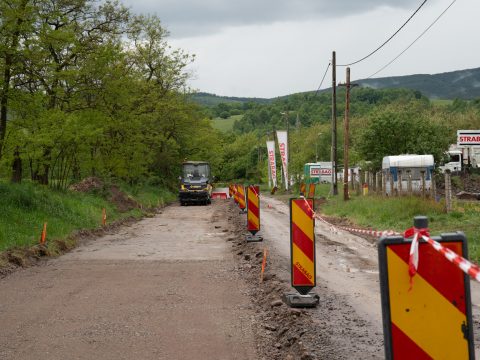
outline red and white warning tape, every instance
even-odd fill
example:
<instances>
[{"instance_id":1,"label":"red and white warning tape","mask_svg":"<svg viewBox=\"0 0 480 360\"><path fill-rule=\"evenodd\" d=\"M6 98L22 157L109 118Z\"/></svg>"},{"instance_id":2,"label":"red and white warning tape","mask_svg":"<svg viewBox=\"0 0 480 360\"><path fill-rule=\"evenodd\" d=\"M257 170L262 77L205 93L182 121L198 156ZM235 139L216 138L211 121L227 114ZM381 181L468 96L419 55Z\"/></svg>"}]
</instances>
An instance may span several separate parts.
<instances>
[{"instance_id":1,"label":"red and white warning tape","mask_svg":"<svg viewBox=\"0 0 480 360\"><path fill-rule=\"evenodd\" d=\"M437 251L442 254L445 258L471 277L473 279L480 282L480 268L478 265L474 264L451 250L443 246L438 242L432 239L429 235L427 229L411 228L404 232L404 237L407 238L413 236L413 239L417 238L421 236L423 240L433 247ZM413 242L413 240L410 252L409 271L411 278L415 275L418 268L419 255L418 254L418 242L414 249Z\"/></svg>"},{"instance_id":2,"label":"red and white warning tape","mask_svg":"<svg viewBox=\"0 0 480 360\"><path fill-rule=\"evenodd\" d=\"M417 271L419 262L418 239L421 236L423 240L433 247L437 251L443 255L446 259L457 266L461 270L475 280L480 282L480 268L478 265L474 264L451 250L443 246L438 242L432 239L429 234L427 229L421 229L411 228L404 232L403 237L408 238L413 237L410 250L409 265L409 272L411 280ZM303 198L315 218L318 219L328 225L333 232L338 233L337 229L371 235L377 237L396 235L403 235L399 233L391 230L386 231L368 230L336 226L330 223L315 212L310 206L304 197L300 197Z\"/></svg>"},{"instance_id":3,"label":"red and white warning tape","mask_svg":"<svg viewBox=\"0 0 480 360\"><path fill-rule=\"evenodd\" d=\"M331 224L327 220L323 218L312 209L310 205L303 195L301 198L304 200L315 218L321 221L329 226L332 232L337 233L339 228L346 231L359 233L376 237L396 235L401 235L401 234L392 230L381 231L377 230L362 229L347 227L340 226Z\"/></svg>"}]
</instances>

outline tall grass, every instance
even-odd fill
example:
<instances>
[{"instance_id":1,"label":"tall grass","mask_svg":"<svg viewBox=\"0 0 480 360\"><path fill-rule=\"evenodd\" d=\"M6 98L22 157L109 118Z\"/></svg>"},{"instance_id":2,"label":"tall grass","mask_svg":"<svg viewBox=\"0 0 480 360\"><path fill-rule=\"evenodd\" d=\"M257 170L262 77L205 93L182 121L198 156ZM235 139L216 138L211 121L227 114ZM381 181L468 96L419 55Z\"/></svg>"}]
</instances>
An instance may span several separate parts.
<instances>
[{"instance_id":1,"label":"tall grass","mask_svg":"<svg viewBox=\"0 0 480 360\"><path fill-rule=\"evenodd\" d=\"M385 198L378 196L354 196L347 202L343 201L343 196L331 197L319 210L326 215L347 218L359 226L382 230L393 230L402 232L413 225L413 218L418 215L426 215L429 220L430 234L435 235L447 232L462 231L467 235L470 257L478 261L480 257L480 224L478 220L480 213L480 204L465 202L457 202L454 206L454 211L448 214L444 210L444 203L417 197L403 197Z\"/></svg>"},{"instance_id":2,"label":"tall grass","mask_svg":"<svg viewBox=\"0 0 480 360\"><path fill-rule=\"evenodd\" d=\"M141 212L137 209L124 213L119 213L115 205L98 195L65 191L54 191L46 187L30 183L16 184L5 183L0 181L0 251L19 246L28 246L38 243L44 221L47 222L47 239L64 239L75 230L82 229L92 229L100 226L102 209L106 209L108 222L127 216L140 216ZM160 189L147 188L137 190L138 197L132 196L146 207L153 206L172 199L172 194Z\"/></svg>"}]
</instances>

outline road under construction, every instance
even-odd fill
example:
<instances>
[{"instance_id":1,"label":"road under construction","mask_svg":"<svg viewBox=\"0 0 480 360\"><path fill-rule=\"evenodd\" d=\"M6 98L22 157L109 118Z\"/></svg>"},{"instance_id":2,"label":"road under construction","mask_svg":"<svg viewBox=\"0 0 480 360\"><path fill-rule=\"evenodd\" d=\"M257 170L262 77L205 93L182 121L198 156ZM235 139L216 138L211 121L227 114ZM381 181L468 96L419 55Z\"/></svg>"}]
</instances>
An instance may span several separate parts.
<instances>
[{"instance_id":1,"label":"road under construction","mask_svg":"<svg viewBox=\"0 0 480 360\"><path fill-rule=\"evenodd\" d=\"M239 211L233 200L213 199L211 206L189 206L169 205L154 216L110 232L102 237L89 239L69 253L36 266L16 271L0 280L0 359L9 359L267 359L351 359L358 358L381 359L385 358L377 247L374 238L361 237L319 221L315 224L316 250L316 286L313 291L320 297L316 308L291 308L282 301L283 294L292 291L290 269L290 217L288 205L273 197L262 195L260 205L262 242L246 242L246 215ZM473 330L479 345L480 286L472 281Z\"/></svg>"}]
</instances>

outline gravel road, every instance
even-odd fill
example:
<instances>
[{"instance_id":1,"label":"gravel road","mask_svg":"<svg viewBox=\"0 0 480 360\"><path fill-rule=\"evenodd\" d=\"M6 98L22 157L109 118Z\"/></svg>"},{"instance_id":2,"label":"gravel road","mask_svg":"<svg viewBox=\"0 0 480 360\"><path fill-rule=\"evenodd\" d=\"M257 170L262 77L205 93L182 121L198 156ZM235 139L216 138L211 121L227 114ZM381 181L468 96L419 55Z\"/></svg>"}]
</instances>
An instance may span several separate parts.
<instances>
[{"instance_id":1,"label":"gravel road","mask_svg":"<svg viewBox=\"0 0 480 360\"><path fill-rule=\"evenodd\" d=\"M246 283L234 271L233 257L225 239L230 231L224 212L226 203L217 202L210 206L168 206L161 214L141 221L116 233L94 240L57 259L49 261L44 265L20 270L0 280L0 359L246 359L257 359L256 348L252 331L252 308L246 292Z\"/></svg>"}]
</instances>

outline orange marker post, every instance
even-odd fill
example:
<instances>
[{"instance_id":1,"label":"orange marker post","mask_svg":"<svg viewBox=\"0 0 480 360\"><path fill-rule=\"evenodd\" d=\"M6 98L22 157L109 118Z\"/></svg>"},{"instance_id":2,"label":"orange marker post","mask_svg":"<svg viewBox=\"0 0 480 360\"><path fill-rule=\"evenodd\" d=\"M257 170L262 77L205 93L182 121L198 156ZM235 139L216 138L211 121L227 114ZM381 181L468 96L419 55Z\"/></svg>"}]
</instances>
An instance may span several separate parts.
<instances>
[{"instance_id":1,"label":"orange marker post","mask_svg":"<svg viewBox=\"0 0 480 360\"><path fill-rule=\"evenodd\" d=\"M264 274L266 266L268 250L265 247L263 254L263 258L261 270L260 282L262 283L263 282Z\"/></svg>"},{"instance_id":2,"label":"orange marker post","mask_svg":"<svg viewBox=\"0 0 480 360\"><path fill-rule=\"evenodd\" d=\"M43 226L43 230L42 231L40 240L40 244L42 244L42 245L46 243L47 229L47 223L45 222Z\"/></svg>"},{"instance_id":3,"label":"orange marker post","mask_svg":"<svg viewBox=\"0 0 480 360\"><path fill-rule=\"evenodd\" d=\"M106 210L104 207L102 210L102 225L105 226L106 226L107 222L107 219Z\"/></svg>"}]
</instances>

